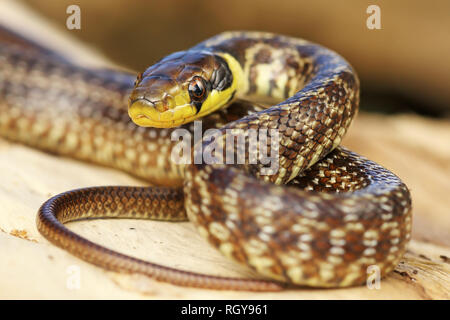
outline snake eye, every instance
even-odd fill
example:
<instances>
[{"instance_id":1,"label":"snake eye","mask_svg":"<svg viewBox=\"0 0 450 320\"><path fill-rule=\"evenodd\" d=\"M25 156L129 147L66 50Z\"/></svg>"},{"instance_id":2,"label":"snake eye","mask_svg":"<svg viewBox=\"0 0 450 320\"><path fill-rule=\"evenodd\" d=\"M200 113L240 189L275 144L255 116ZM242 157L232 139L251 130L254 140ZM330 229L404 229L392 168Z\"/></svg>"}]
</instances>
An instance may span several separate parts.
<instances>
[{"instance_id":1,"label":"snake eye","mask_svg":"<svg viewBox=\"0 0 450 320\"><path fill-rule=\"evenodd\" d=\"M201 101L205 98L206 94L206 84L204 79L198 76L195 76L191 81L188 88L189 94L192 100L197 102Z\"/></svg>"}]
</instances>

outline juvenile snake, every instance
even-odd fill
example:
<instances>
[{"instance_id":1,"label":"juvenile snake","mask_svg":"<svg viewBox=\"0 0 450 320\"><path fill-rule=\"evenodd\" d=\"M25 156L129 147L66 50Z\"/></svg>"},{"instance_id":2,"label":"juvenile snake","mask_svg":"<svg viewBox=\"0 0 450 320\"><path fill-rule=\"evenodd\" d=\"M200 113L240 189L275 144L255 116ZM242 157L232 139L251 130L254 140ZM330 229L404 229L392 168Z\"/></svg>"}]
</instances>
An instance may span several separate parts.
<instances>
[{"instance_id":1,"label":"juvenile snake","mask_svg":"<svg viewBox=\"0 0 450 320\"><path fill-rule=\"evenodd\" d=\"M408 189L397 176L379 165L340 146L341 141L357 111L359 103L359 81L352 67L335 52L304 40L261 32L227 32L214 37L186 51L175 53L161 60L139 75L134 85L135 75L117 71L85 69L27 42L0 44L0 136L57 154L118 168L162 187L97 187L74 190L55 196L42 205L37 216L38 230L52 243L89 262L110 270L142 274L178 285L231 290L279 290L287 284L321 287L339 287L359 285L366 281L368 266L377 265L383 277L395 267L404 253L411 231L411 201ZM181 221L189 219L209 242L226 256L253 269L270 280L235 279L204 275L173 269L120 254L93 243L68 230L63 222L101 217ZM236 131L245 143L244 161L237 164L206 163L199 160L182 166L171 161L171 153L177 143L169 138L178 125L192 133L192 121L201 118L203 130L217 128L212 138L198 142L206 150L214 142L225 149L217 155L224 156L227 151L239 151L237 145L225 142ZM279 169L271 175L261 175L264 164L250 162L258 148L250 151L250 129L276 129L280 139L270 138L258 147L278 148ZM271 103L269 108L238 100Z\"/></svg>"}]
</instances>

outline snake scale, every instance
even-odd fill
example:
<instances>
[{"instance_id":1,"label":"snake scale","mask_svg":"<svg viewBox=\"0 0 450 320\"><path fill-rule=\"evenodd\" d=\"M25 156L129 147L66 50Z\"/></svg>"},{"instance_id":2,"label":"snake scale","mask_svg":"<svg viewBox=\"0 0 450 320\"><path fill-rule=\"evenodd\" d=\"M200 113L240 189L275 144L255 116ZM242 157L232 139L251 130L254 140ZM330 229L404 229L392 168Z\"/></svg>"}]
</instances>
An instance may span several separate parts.
<instances>
[{"instance_id":1,"label":"snake scale","mask_svg":"<svg viewBox=\"0 0 450 320\"><path fill-rule=\"evenodd\" d=\"M408 189L397 176L379 165L339 145L357 111L359 103L359 80L353 68L335 52L305 40L262 32L225 32L188 49L163 58L137 77L125 72L84 68L34 45L10 41L0 45L0 136L57 154L116 168L153 183L159 187L97 187L74 190L54 196L41 206L37 218L37 228L50 242L91 263L115 271L143 274L178 285L217 289L266 291L282 289L286 284L319 287L340 287L360 285L366 281L368 266L377 265L382 277L394 269L405 251L411 233L411 201ZM256 271L269 280L237 279L205 275L170 268L124 255L90 242L66 228L63 223L76 220L106 217L179 221L190 220L204 238L226 256ZM270 137L257 148L276 149L279 169L270 175L261 174L264 164L249 161L256 150L245 149L243 161L233 163L193 161L178 165L169 158L177 142L170 137L178 127L193 134L193 120L202 120L202 130L215 129L212 138L197 142L204 150L212 145L221 146L219 157L230 151L238 152L238 143L227 144L227 137L238 130L246 148L250 145L250 130L276 130L279 138Z\"/></svg>"}]
</instances>

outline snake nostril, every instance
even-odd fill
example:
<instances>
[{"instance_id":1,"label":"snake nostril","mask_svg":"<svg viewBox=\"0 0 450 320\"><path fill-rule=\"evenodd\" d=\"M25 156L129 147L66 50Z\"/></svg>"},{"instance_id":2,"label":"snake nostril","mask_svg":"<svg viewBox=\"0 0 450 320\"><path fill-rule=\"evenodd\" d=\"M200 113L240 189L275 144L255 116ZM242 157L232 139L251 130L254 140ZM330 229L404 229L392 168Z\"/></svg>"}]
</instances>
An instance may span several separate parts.
<instances>
[{"instance_id":1,"label":"snake nostril","mask_svg":"<svg viewBox=\"0 0 450 320\"><path fill-rule=\"evenodd\" d=\"M174 97L171 95L167 93L165 93L164 92L162 101L163 105L167 108L164 110L173 109L176 107L176 103Z\"/></svg>"},{"instance_id":2,"label":"snake nostril","mask_svg":"<svg viewBox=\"0 0 450 320\"><path fill-rule=\"evenodd\" d=\"M140 120L145 118L156 121L159 121L161 112L156 109L155 103L145 98L139 98L131 100L128 109L128 113L132 121L140 125Z\"/></svg>"}]
</instances>

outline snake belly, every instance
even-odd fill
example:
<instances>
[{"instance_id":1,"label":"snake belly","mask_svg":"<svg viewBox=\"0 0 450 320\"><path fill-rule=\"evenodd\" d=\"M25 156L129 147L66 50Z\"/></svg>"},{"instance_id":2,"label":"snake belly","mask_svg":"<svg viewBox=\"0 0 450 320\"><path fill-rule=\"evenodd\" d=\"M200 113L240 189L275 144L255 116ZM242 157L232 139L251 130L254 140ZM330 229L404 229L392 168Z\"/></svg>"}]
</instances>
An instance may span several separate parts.
<instances>
[{"instance_id":1,"label":"snake belly","mask_svg":"<svg viewBox=\"0 0 450 320\"><path fill-rule=\"evenodd\" d=\"M175 144L170 138L174 128L146 128L137 126L128 118L126 101L133 88L134 76L119 71L86 69L40 51L13 45L0 45L0 136L57 154L116 168L165 187L99 187L74 190L55 196L42 205L37 216L38 230L52 243L91 263L115 271L143 274L178 285L231 290L280 290L285 283L318 287L342 287L362 284L366 281L368 267L377 266L382 277L394 269L405 251L411 233L411 202L409 190L398 177L383 167L339 145L357 111L359 103L359 81L352 67L335 52L304 40L260 32L227 32L211 38L186 52L227 53L237 64L227 66L238 83L233 96L250 101L275 102L273 106L262 110L251 103L236 103L203 118L203 129L216 128L215 141L226 151L236 151L236 145L226 144L227 136L239 129L243 134L245 145L249 145L248 129L268 130L276 129L279 134L279 170L273 175L260 175L263 165L250 163L251 152L246 151L244 164L196 164L176 165L169 160ZM270 280L237 279L205 275L170 268L124 255L90 242L66 228L63 223L80 219L106 217L180 221L188 219L193 222L201 235L226 256L256 271ZM192 133L192 124L185 124L181 127ZM211 144L210 140L200 142L205 149ZM266 148L273 146L268 139Z\"/></svg>"}]
</instances>

